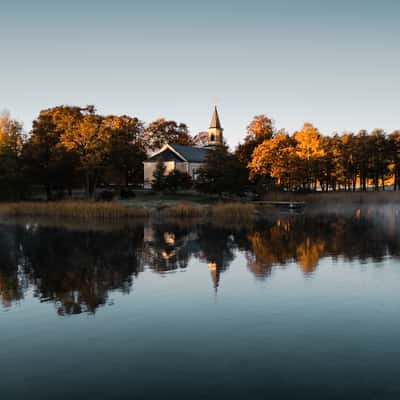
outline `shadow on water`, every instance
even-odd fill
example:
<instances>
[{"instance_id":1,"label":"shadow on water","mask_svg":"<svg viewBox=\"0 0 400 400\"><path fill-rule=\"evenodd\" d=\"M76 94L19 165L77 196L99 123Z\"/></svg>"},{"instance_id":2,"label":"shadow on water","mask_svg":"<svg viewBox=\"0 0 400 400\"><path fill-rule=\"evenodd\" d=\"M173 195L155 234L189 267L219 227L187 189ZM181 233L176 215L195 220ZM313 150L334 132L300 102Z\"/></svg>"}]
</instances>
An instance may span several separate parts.
<instances>
[{"instance_id":1,"label":"shadow on water","mask_svg":"<svg viewBox=\"0 0 400 400\"><path fill-rule=\"evenodd\" d=\"M378 263L389 256L398 257L400 253L400 215L398 207L367 208L326 212L315 211L300 215L292 214L276 215L252 226L241 227L223 225L170 222L166 223L143 223L127 226L85 226L67 223L53 227L44 221L19 221L0 224L0 302L5 309L24 299L29 288L41 302L53 302L59 315L78 314L84 312L95 313L98 308L108 303L111 291L129 293L133 290L135 278L146 270L159 274L164 274L187 268L193 257L208 266L214 290L218 290L222 273L228 269L238 252L243 254L247 263L247 269L259 279L267 279L275 267L296 263L307 278L315 272L321 259L326 258L365 262L371 260Z\"/></svg>"}]
</instances>

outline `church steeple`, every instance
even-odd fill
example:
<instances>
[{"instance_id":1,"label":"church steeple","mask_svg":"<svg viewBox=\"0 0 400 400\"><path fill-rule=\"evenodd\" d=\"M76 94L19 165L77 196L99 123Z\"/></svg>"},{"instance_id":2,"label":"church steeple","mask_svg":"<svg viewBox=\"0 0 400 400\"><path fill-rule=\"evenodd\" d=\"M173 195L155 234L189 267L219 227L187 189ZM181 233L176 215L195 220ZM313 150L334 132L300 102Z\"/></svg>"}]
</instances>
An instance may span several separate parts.
<instances>
[{"instance_id":1,"label":"church steeple","mask_svg":"<svg viewBox=\"0 0 400 400\"><path fill-rule=\"evenodd\" d=\"M210 126L208 130L208 145L211 146L216 145L223 144L223 129L220 122L217 108L215 105L214 110L212 117Z\"/></svg>"}]
</instances>

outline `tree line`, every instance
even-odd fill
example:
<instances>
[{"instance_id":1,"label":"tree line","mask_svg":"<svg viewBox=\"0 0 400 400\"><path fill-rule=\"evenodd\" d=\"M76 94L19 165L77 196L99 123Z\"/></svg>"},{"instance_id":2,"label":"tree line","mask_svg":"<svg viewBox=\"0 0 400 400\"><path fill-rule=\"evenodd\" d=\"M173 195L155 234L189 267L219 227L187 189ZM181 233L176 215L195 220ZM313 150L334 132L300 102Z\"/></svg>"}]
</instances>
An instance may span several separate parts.
<instances>
[{"instance_id":1,"label":"tree line","mask_svg":"<svg viewBox=\"0 0 400 400\"><path fill-rule=\"evenodd\" d=\"M6 113L0 114L0 193L2 198L18 200L27 197L32 188L42 188L48 199L54 198L57 193L72 193L73 188L84 187L87 197L93 197L96 187L102 183L113 183L123 186L143 182L143 162L149 153L167 143L193 145L195 141L186 124L160 118L148 124L133 116L100 115L92 105L84 107L70 106L58 106L41 111L33 122L31 130L27 133L23 132L22 124ZM176 172L165 178L161 164L156 170L155 188L159 190L195 187L202 192L222 194L226 192L240 194L246 186L256 187L258 191L273 190L298 191L375 190L385 190L389 184L397 191L400 187L400 130L388 134L381 129L376 129L371 132L364 130L324 136L311 123L305 123L300 130L290 134L283 129L276 129L271 119L264 115L254 116L248 127L244 139L232 153L225 144L209 152L205 164L194 181Z\"/></svg>"},{"instance_id":2,"label":"tree line","mask_svg":"<svg viewBox=\"0 0 400 400\"><path fill-rule=\"evenodd\" d=\"M0 189L3 196L18 199L26 197L28 188L34 186L42 187L48 199L52 198L55 192L71 192L74 187L84 187L88 197L92 197L98 184L104 182L111 182L123 185L143 182L143 162L149 152L156 149L169 142L190 146L193 142L186 125L160 118L145 126L144 122L135 117L124 115L120 116L110 115L104 116L97 113L94 107L57 106L40 112L39 116L34 120L29 134L23 133L22 124L11 118L8 113L2 113L0 120Z\"/></svg>"},{"instance_id":3,"label":"tree line","mask_svg":"<svg viewBox=\"0 0 400 400\"><path fill-rule=\"evenodd\" d=\"M400 130L387 134L383 129L376 129L371 132L362 129L358 133L348 132L324 137L311 123L305 123L303 127L291 135L284 130L276 130L268 116L256 116L248 128L248 133L243 143L239 145L236 151L239 158L249 171L249 179L255 182L260 182L271 188L292 191L334 191L339 190L354 191L358 190L367 191L369 187L377 191L381 189L385 190L387 184L391 184L394 190L400 190Z\"/></svg>"}]
</instances>

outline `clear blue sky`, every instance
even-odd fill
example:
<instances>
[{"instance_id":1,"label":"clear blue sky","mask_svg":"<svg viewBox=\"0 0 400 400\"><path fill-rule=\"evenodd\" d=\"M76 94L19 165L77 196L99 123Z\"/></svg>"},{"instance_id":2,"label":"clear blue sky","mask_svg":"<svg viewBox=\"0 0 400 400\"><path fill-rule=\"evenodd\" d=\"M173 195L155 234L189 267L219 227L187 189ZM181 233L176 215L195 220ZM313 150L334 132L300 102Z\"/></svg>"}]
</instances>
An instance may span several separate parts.
<instances>
[{"instance_id":1,"label":"clear blue sky","mask_svg":"<svg viewBox=\"0 0 400 400\"><path fill-rule=\"evenodd\" d=\"M244 136L245 127L254 115L264 113L273 118L278 128L284 127L291 132L300 128L304 121L313 122L325 135L335 131L381 128L390 131L400 127L400 0L318 0L176 1L68 0L2 1L0 12L1 55L0 60L0 109L8 109L13 116L22 120L27 130L41 109L62 104L80 105L95 104L100 113L132 114L147 122L162 117L187 123L193 133L206 129L210 121L212 105L217 102L227 141L233 146Z\"/></svg>"}]
</instances>

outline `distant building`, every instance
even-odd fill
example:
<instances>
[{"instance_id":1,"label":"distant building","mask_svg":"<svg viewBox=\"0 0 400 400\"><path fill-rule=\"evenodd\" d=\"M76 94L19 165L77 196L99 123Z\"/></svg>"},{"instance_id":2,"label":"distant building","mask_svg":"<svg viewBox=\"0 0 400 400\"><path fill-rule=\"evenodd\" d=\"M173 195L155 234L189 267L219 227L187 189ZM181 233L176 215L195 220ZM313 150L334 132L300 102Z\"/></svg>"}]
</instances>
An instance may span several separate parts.
<instances>
[{"instance_id":1,"label":"distant building","mask_svg":"<svg viewBox=\"0 0 400 400\"><path fill-rule=\"evenodd\" d=\"M185 146L174 144L166 144L159 150L150 156L144 163L144 188L151 188L153 179L153 175L158 162L162 161L165 167L165 173L167 174L174 170L187 173L195 181L197 177L198 170L204 165L207 153L219 145L223 144L223 129L220 122L217 109L215 106L210 126L207 132L207 141L203 132L201 135L201 140L196 141L197 146Z\"/></svg>"}]
</instances>

